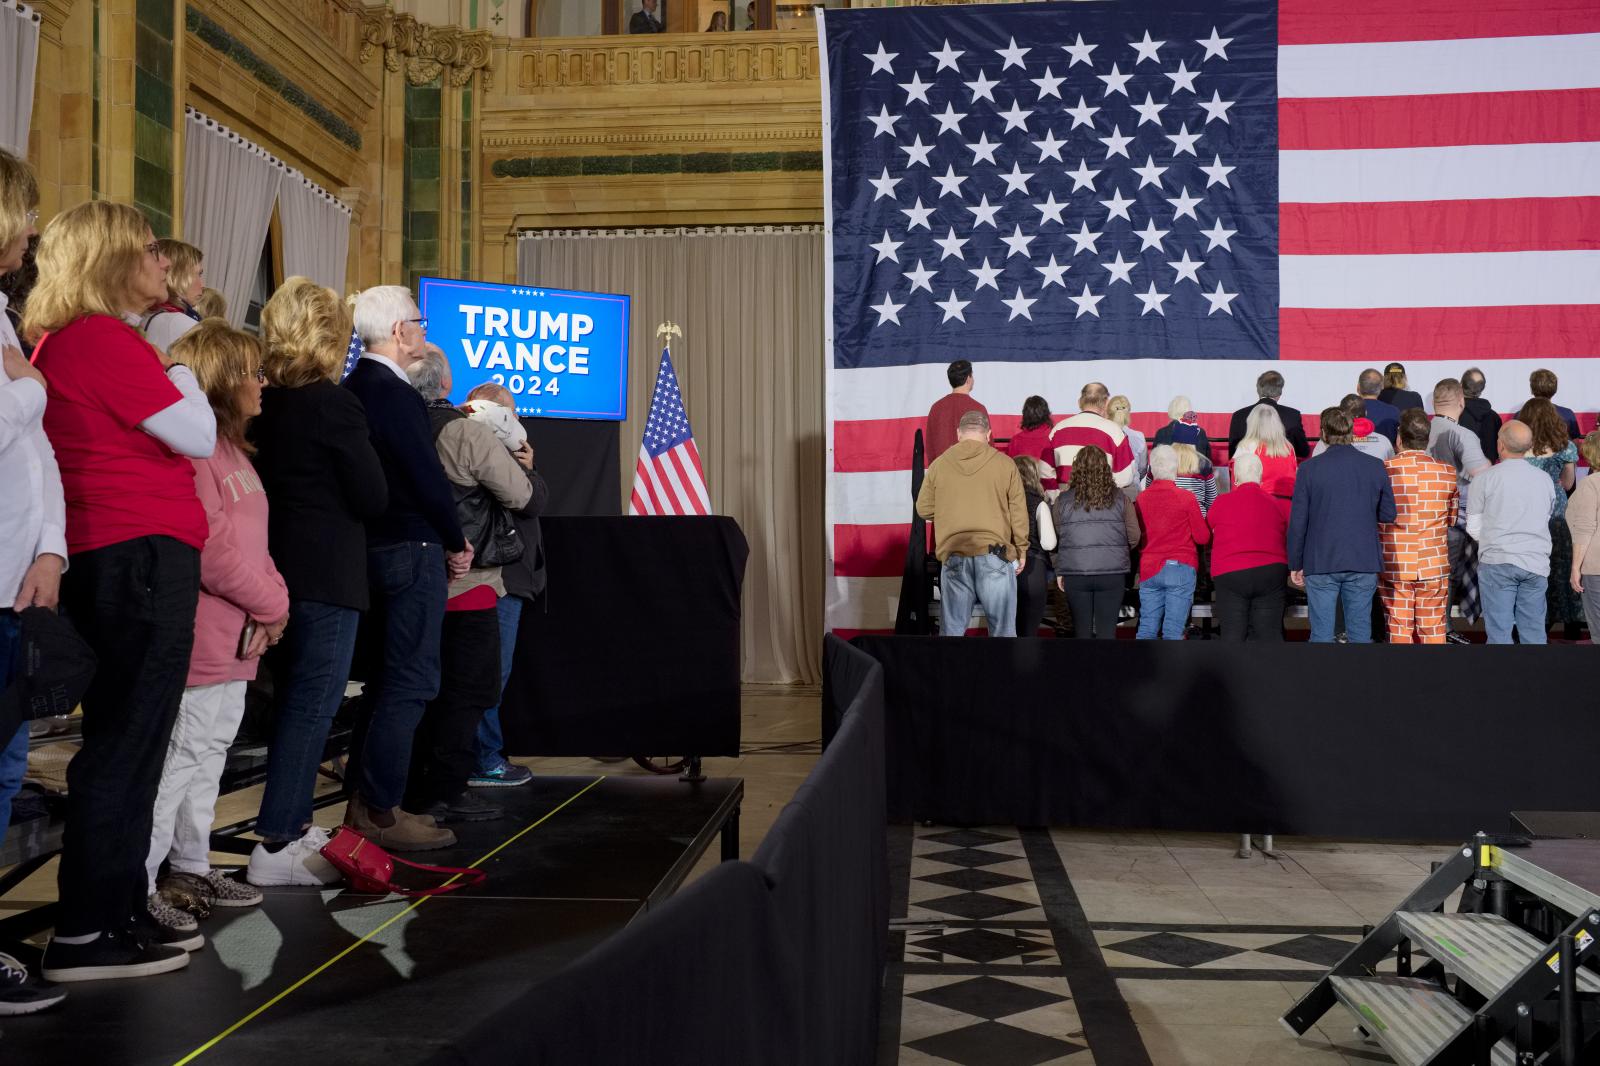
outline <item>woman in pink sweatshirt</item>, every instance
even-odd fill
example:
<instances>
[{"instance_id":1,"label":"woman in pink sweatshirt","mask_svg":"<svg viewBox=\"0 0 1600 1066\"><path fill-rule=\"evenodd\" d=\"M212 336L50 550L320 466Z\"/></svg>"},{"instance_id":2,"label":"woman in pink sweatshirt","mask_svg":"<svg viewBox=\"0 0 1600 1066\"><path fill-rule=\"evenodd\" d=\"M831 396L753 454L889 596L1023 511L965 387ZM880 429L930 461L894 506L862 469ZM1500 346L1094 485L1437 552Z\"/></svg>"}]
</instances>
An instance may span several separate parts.
<instances>
[{"instance_id":1,"label":"woman in pink sweatshirt","mask_svg":"<svg viewBox=\"0 0 1600 1066\"><path fill-rule=\"evenodd\" d=\"M200 557L201 587L189 673L163 767L147 864L150 915L163 925L179 931L197 927L193 917L173 906L157 889L156 874L163 859L170 860L171 878L189 881L189 893L212 897L215 906L244 907L262 902L260 891L209 866L209 839L225 758L243 717L247 683L255 677L261 654L280 637L288 620L289 594L268 553L268 501L249 456L244 428L260 411L264 376L259 342L215 319L195 327L171 345L170 357L191 367L217 418L217 443L211 458L194 460L196 492L207 514L209 533Z\"/></svg>"}]
</instances>

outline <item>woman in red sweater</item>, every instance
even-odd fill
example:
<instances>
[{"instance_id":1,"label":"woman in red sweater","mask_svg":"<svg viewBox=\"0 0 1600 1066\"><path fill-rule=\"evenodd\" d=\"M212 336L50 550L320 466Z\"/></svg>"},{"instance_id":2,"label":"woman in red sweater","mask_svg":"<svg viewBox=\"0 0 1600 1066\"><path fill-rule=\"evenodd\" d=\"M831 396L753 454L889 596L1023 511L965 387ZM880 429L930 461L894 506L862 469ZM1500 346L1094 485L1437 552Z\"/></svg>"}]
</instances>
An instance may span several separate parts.
<instances>
[{"instance_id":1,"label":"woman in red sweater","mask_svg":"<svg viewBox=\"0 0 1600 1066\"><path fill-rule=\"evenodd\" d=\"M1139 565L1140 587L1140 611L1137 638L1183 639L1193 599L1198 567L1198 546L1209 543L1211 535L1195 496L1178 485L1179 455L1173 446L1162 444L1152 450L1150 461L1153 484L1137 498L1136 507L1143 536Z\"/></svg>"},{"instance_id":2,"label":"woman in red sweater","mask_svg":"<svg viewBox=\"0 0 1600 1066\"><path fill-rule=\"evenodd\" d=\"M83 699L83 743L68 769L68 818L58 876L60 910L42 967L48 981L148 976L184 967L188 957L177 943L199 945L191 934L175 941L148 918L144 861L150 844L153 802L189 667L200 581L199 555L209 527L196 491L192 459L211 456L217 431L210 404L190 370L153 348L130 323L167 296L167 264L143 215L131 206L93 200L58 215L45 229L37 251L38 281L27 302L23 330L38 345L34 359L49 383L44 428L55 449L66 499L69 564L62 587L62 605L98 659L98 672Z\"/></svg>"},{"instance_id":3,"label":"woman in red sweater","mask_svg":"<svg viewBox=\"0 0 1600 1066\"><path fill-rule=\"evenodd\" d=\"M1035 395L1027 398L1023 404L1021 426L1018 432L1011 437L1006 447L1006 454L1013 458L1026 455L1037 459L1041 465L1040 480L1043 491L1049 493L1057 490L1058 484L1054 464L1054 451L1049 438L1054 423L1047 401L1042 397Z\"/></svg>"},{"instance_id":4,"label":"woman in red sweater","mask_svg":"<svg viewBox=\"0 0 1600 1066\"><path fill-rule=\"evenodd\" d=\"M1239 642L1248 640L1281 642L1288 573L1286 547L1289 501L1272 495L1262 487L1263 465L1259 456L1241 449L1233 461L1234 488L1216 500L1206 518L1213 532L1211 564L1215 589L1215 610L1223 641Z\"/></svg>"}]
</instances>

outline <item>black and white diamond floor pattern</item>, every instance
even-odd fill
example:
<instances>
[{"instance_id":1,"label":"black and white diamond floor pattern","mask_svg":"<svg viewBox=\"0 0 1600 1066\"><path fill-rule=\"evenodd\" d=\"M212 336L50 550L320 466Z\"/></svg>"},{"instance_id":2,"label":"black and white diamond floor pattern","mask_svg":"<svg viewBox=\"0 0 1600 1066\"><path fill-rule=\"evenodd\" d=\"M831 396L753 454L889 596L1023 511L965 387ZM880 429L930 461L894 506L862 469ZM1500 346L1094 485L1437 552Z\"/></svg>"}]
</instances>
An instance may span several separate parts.
<instances>
[{"instance_id":1,"label":"black and white diamond floor pattern","mask_svg":"<svg viewBox=\"0 0 1600 1066\"><path fill-rule=\"evenodd\" d=\"M899 1064L959 1064L963 1066L1040 1066L1058 1063L1092 1066L1093 1062L1021 839L1015 830L918 828L913 842L906 914L894 924L903 934L903 982L898 1054Z\"/></svg>"},{"instance_id":2,"label":"black and white diamond floor pattern","mask_svg":"<svg viewBox=\"0 0 1600 1066\"><path fill-rule=\"evenodd\" d=\"M900 830L895 901L904 908L890 922L895 948L885 1013L900 1010L885 1026L880 1066L999 1066L1092 1065L1097 1046L1106 1062L1151 1063L1120 992L1121 982L1308 981L1341 959L1359 938L1359 929L1336 926L1090 922L1053 850L1041 851L1041 832L999 828L957 829L921 826Z\"/></svg>"}]
</instances>

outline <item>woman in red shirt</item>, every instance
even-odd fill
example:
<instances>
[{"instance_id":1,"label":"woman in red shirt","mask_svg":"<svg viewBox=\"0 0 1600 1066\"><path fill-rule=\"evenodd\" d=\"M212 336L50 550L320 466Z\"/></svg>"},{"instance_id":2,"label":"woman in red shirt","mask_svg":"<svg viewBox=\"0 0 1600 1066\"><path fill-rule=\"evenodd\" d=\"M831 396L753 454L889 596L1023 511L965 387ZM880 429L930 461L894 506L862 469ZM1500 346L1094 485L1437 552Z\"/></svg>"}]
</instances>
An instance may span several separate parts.
<instances>
[{"instance_id":1,"label":"woman in red shirt","mask_svg":"<svg viewBox=\"0 0 1600 1066\"><path fill-rule=\"evenodd\" d=\"M1270 495L1292 500L1298 461L1292 445L1287 439L1285 428L1277 411L1271 404L1259 404L1248 416L1246 433L1235 450L1234 458L1241 454L1252 454L1260 460L1262 467L1261 484Z\"/></svg>"},{"instance_id":2,"label":"woman in red shirt","mask_svg":"<svg viewBox=\"0 0 1600 1066\"><path fill-rule=\"evenodd\" d=\"M49 385L44 427L56 451L66 500L69 565L61 590L65 610L98 657L98 671L84 698L83 745L68 768L68 821L58 877L60 912L43 964L44 977L55 982L142 976L179 969L203 939L194 933L171 938L148 917L144 865L161 771L189 666L199 588L199 552L207 537L206 512L196 496L192 458L211 456L216 430L211 407L191 372L154 349L131 323L166 296L167 264L144 217L131 206L96 200L70 209L46 226L37 250L38 281L27 302L23 330L37 343L35 358Z\"/></svg>"},{"instance_id":3,"label":"woman in red shirt","mask_svg":"<svg viewBox=\"0 0 1600 1066\"><path fill-rule=\"evenodd\" d=\"M1045 398L1035 395L1024 400L1020 430L1007 442L1006 454L1013 458L1025 455L1039 460L1041 488L1047 493L1055 491L1058 485L1054 463L1054 450L1049 438L1053 425L1052 415Z\"/></svg>"},{"instance_id":4,"label":"woman in red shirt","mask_svg":"<svg viewBox=\"0 0 1600 1066\"><path fill-rule=\"evenodd\" d=\"M1213 532L1211 564L1215 588L1215 607L1223 641L1240 642L1248 640L1282 642L1287 579L1287 532L1289 501L1268 494L1262 487L1262 463L1258 456L1241 448L1233 463L1234 488L1216 499L1206 518Z\"/></svg>"}]
</instances>

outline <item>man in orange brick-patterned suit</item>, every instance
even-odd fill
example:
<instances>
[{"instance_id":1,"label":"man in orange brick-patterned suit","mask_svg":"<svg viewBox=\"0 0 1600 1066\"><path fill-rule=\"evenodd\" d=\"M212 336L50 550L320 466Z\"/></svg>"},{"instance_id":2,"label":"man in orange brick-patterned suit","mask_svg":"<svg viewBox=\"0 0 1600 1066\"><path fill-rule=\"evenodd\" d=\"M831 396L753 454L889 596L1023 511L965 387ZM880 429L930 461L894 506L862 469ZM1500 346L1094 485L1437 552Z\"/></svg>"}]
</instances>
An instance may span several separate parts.
<instances>
[{"instance_id":1,"label":"man in orange brick-patterned suit","mask_svg":"<svg viewBox=\"0 0 1600 1066\"><path fill-rule=\"evenodd\" d=\"M1386 462L1396 505L1396 522L1379 526L1384 565L1378 588L1387 616L1390 643L1445 643L1450 572L1447 531L1456 521L1458 502L1457 474L1453 467L1427 454L1430 424L1422 409L1402 411L1398 433L1400 452Z\"/></svg>"}]
</instances>

